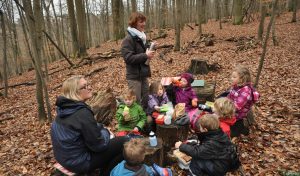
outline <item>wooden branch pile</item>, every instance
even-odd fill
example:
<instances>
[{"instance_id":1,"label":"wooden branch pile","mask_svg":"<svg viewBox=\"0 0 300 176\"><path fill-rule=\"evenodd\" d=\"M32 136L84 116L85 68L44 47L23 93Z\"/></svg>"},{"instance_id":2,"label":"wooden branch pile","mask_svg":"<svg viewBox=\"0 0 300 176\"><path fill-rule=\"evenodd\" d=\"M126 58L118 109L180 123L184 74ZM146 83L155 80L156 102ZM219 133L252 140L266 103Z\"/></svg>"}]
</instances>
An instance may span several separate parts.
<instances>
[{"instance_id":1,"label":"wooden branch pile","mask_svg":"<svg viewBox=\"0 0 300 176\"><path fill-rule=\"evenodd\" d=\"M257 48L257 46L259 43L255 38L254 36L247 37L243 36L241 37L231 37L227 39L225 39L225 41L234 42L235 42L235 43L237 47L236 51L241 51L251 49Z\"/></svg>"},{"instance_id":2,"label":"wooden branch pile","mask_svg":"<svg viewBox=\"0 0 300 176\"><path fill-rule=\"evenodd\" d=\"M164 61L168 63L172 63L173 61L173 59L166 56L166 54L170 52L171 50L172 52L173 46L174 45L162 45L164 46L160 46L155 49L162 48L166 48L161 52L159 54L159 58Z\"/></svg>"}]
</instances>

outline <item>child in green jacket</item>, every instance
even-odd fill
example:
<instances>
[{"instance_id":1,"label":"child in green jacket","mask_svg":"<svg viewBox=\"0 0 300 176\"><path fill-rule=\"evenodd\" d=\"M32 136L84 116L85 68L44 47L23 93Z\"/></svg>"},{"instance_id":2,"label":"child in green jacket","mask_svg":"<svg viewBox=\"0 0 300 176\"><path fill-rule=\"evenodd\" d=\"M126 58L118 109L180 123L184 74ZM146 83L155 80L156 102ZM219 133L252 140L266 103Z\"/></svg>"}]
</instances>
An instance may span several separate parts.
<instances>
[{"instance_id":1,"label":"child in green jacket","mask_svg":"<svg viewBox=\"0 0 300 176\"><path fill-rule=\"evenodd\" d=\"M146 114L143 110L143 109L140 105L136 103L136 97L133 91L132 90L128 90L124 95L123 100L124 100L124 104L119 105L119 107L116 114L116 117L118 121L118 131L117 136L123 136L127 134L128 132L132 132L139 135L144 126L147 119Z\"/></svg>"}]
</instances>

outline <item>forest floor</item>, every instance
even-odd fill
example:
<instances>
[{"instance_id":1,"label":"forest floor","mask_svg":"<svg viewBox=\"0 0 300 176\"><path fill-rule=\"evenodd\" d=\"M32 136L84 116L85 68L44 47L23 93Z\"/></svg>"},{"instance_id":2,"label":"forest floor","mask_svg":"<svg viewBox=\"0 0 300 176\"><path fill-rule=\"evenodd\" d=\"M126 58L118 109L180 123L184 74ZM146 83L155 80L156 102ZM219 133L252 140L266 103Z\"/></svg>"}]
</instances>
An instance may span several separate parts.
<instances>
[{"instance_id":1,"label":"forest floor","mask_svg":"<svg viewBox=\"0 0 300 176\"><path fill-rule=\"evenodd\" d=\"M251 127L251 134L247 137L243 137L237 140L241 152L240 156L246 175L280 175L286 171L299 173L300 163L300 98L300 68L300 19L295 23L289 23L292 14L288 13L276 18L276 36L280 46L274 46L271 39L269 40L264 65L259 82L258 90L261 95L260 101L256 105L254 109L258 125ZM181 34L182 52L170 52L166 55L168 59L172 58L173 62L168 64L157 56L163 49L157 50L157 55L151 62L152 74L151 81L167 76L174 76L185 71L188 67L192 58L204 58L210 63L218 63L221 67L218 71L210 72L206 75L195 75L197 79L216 80L216 95L230 87L230 74L235 65L240 64L245 65L251 70L254 81L262 51L261 42L257 41L258 20L239 26L235 26L228 22L223 24L223 29L219 30L219 23L215 21L210 21L202 26L205 34L214 34L214 46L205 47L204 42L198 42L197 27L192 24L194 30L186 26ZM9 90L9 98L0 97L0 119L10 118L0 122L0 175L49 175L53 170L54 161L49 130L51 123L39 123L37 116L37 106L35 96L36 86L20 86ZM55 116L55 99L60 93L60 88L55 88L71 75L81 74L85 75L96 68L107 67L102 71L88 76L94 91L111 87L117 96L127 87L125 79L125 64L121 57L99 60L90 65L85 65L75 69L68 69L68 64L64 59L49 65L49 73L55 73L50 75L48 83L53 116ZM33 70L9 79L9 85L25 82L33 82L35 78ZM106 42L99 47L89 49L89 54L108 51L112 49L120 50L120 42ZM174 29L166 30L168 36L164 39L158 39L159 44L174 44ZM251 40L245 42L230 42L225 39L245 37ZM184 173L177 170L178 175L184 175ZM269 21L267 17L265 30ZM77 63L80 60L72 60Z\"/></svg>"}]
</instances>

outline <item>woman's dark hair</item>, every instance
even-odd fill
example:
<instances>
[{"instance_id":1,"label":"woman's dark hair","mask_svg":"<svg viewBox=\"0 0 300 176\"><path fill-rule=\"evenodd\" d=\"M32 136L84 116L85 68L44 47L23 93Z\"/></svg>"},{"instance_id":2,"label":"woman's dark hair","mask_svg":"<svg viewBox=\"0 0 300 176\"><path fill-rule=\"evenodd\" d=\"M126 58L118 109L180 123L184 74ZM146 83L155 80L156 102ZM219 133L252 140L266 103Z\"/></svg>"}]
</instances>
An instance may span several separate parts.
<instances>
[{"instance_id":1,"label":"woman's dark hair","mask_svg":"<svg viewBox=\"0 0 300 176\"><path fill-rule=\"evenodd\" d=\"M146 17L141 13L137 12L133 12L130 17L129 20L128 25L133 28L136 28L137 26L138 21L142 21L142 22L146 21Z\"/></svg>"}]
</instances>

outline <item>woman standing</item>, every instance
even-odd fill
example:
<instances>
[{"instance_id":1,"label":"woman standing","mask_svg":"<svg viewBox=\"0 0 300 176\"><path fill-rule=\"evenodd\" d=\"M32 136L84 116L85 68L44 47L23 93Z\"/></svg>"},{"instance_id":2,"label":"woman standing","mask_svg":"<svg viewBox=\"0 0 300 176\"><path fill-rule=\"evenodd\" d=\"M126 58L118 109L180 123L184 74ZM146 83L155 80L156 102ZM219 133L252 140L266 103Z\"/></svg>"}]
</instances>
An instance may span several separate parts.
<instances>
[{"instance_id":1,"label":"woman standing","mask_svg":"<svg viewBox=\"0 0 300 176\"><path fill-rule=\"evenodd\" d=\"M77 173L88 173L98 168L104 169L103 171L103 175L109 175L110 170L121 161L123 160L122 151L123 153L123 144L129 139L125 137L121 137L110 139L110 132L95 120L94 115L90 107L85 102L92 97L91 89L88 83L83 76L74 76L64 81L62 88L62 94L64 95L58 97L56 102L57 110L57 116L51 127L51 134L54 156L58 163L70 171Z\"/></svg>"},{"instance_id":2,"label":"woman standing","mask_svg":"<svg viewBox=\"0 0 300 176\"><path fill-rule=\"evenodd\" d=\"M126 64L126 77L129 89L131 89L136 93L137 102L144 106L144 109L147 105L147 100L149 87L147 78L151 76L150 67L148 61L154 57L154 51L147 49L146 42L146 36L144 32L145 28L146 21L146 17L142 14L137 12L131 14L129 21L129 26L127 29L128 34L123 41L122 44L121 52Z\"/></svg>"}]
</instances>

